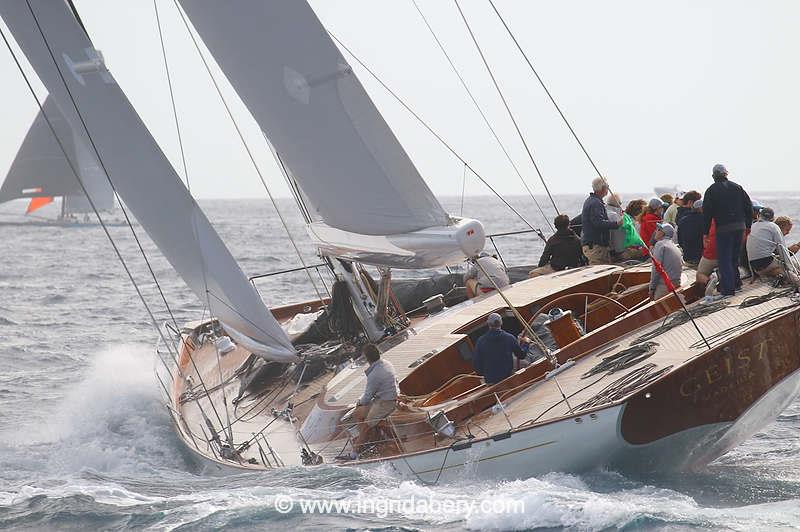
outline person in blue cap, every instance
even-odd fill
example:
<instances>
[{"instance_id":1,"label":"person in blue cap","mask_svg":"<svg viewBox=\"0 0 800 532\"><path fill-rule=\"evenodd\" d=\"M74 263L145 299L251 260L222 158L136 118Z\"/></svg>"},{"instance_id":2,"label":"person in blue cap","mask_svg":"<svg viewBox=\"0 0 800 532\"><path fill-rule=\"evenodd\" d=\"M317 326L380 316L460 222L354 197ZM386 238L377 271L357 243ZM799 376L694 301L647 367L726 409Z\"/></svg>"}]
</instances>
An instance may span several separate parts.
<instances>
[{"instance_id":1,"label":"person in blue cap","mask_svg":"<svg viewBox=\"0 0 800 532\"><path fill-rule=\"evenodd\" d=\"M745 230L749 229L752 223L752 202L746 191L739 185L728 179L728 172L724 165L718 164L712 168L713 184L706 190L703 197L704 235L708 235L713 220L716 226L716 242L720 279L719 288L722 296L731 296L741 284L738 267L742 248Z\"/></svg>"},{"instance_id":2,"label":"person in blue cap","mask_svg":"<svg viewBox=\"0 0 800 532\"><path fill-rule=\"evenodd\" d=\"M492 312L487 319L489 330L478 339L472 361L475 369L478 374L483 376L486 384L495 384L510 376L513 372L513 356L523 360L529 351L529 339L523 335L518 339L511 334L502 330L502 317L497 313Z\"/></svg>"}]
</instances>

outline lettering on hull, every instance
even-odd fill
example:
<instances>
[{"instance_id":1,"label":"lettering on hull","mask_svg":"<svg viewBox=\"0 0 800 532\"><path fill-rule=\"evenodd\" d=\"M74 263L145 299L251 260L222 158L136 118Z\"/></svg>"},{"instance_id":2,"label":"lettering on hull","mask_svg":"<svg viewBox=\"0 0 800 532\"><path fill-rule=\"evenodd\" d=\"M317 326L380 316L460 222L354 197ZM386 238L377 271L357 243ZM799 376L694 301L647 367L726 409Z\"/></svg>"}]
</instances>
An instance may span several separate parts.
<instances>
[{"instance_id":1,"label":"lettering on hull","mask_svg":"<svg viewBox=\"0 0 800 532\"><path fill-rule=\"evenodd\" d=\"M687 429L713 423L733 421L784 377L800 368L800 353L798 349L798 312L796 311L742 335L675 370L664 379L641 391L629 400L625 408L621 425L622 437L631 444L646 444Z\"/></svg>"}]
</instances>

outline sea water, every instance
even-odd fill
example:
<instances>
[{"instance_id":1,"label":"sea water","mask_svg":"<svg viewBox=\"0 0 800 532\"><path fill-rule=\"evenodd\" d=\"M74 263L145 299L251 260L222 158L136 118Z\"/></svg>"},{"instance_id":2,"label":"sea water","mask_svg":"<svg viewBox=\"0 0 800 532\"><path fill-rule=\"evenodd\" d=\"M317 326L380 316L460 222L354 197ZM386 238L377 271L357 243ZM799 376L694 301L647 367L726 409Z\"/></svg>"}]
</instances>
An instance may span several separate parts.
<instances>
[{"instance_id":1,"label":"sea water","mask_svg":"<svg viewBox=\"0 0 800 532\"><path fill-rule=\"evenodd\" d=\"M477 479L468 468L457 481L434 487L398 477L388 470L365 471L328 465L214 477L202 473L174 434L153 374L156 334L143 307L103 232L96 225L65 227L28 224L0 226L0 527L78 529L299 529L409 530L442 529L636 529L657 530L721 529L744 530L800 528L800 403L794 404L765 429L700 472L645 475L599 470L579 475L556 473L525 479L500 482ZM270 204L264 200L218 200L200 202L248 276L296 267L299 262ZM178 324L201 316L203 308L137 227L153 270ZM171 319L127 226L113 226L110 231L158 320ZM303 272L256 281L262 297L271 306L314 297L316 292ZM467 197L462 213L483 220L489 232L504 232L528 227L493 197ZM529 233L496 240L507 264L537 263L544 243ZM316 261L291 200L279 202L307 263ZM799 218L798 194L754 195L778 213ZM515 197L512 203L532 225L550 231L530 197ZM583 196L556 196L560 209L577 215ZM0 221L17 220L25 205L14 203L0 206ZM445 200L449 212L461 212L460 197ZM309 501L336 502L335 508L302 507ZM554 211L547 198L537 198L550 218ZM57 215L56 206L41 210L44 217ZM797 230L790 241L800 240Z\"/></svg>"}]
</instances>

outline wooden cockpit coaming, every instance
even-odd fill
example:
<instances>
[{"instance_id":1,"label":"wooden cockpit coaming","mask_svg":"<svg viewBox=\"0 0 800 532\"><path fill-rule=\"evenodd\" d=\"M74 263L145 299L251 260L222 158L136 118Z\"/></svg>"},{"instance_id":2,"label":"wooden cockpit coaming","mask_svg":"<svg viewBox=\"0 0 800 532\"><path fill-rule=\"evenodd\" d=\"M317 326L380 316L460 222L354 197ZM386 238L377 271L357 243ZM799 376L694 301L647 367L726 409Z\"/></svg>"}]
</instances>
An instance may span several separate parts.
<instances>
[{"instance_id":1,"label":"wooden cockpit coaming","mask_svg":"<svg viewBox=\"0 0 800 532\"><path fill-rule=\"evenodd\" d=\"M471 355L478 338L487 331L486 316L491 312L498 312L503 318L503 329L515 335L523 331L523 327L509 308L501 306L480 314L450 333L455 342L426 358L413 369L399 384L401 392L409 396L418 396L433 393L438 399L427 398L426 403L432 405L468 391L462 389L465 381L450 387L451 380L464 375L475 374L471 361ZM590 323L596 328L620 316L625 310L606 301L601 305L586 305L585 297L569 298L570 294L616 294L615 289L625 291L622 306L635 305L648 298L646 285L641 290L642 281L649 278L649 272L633 270L609 273L546 295L515 307L522 317L529 321L544 307L553 302L563 301L567 303L561 308L572 310L581 321ZM447 387L453 395L448 396L443 387Z\"/></svg>"}]
</instances>

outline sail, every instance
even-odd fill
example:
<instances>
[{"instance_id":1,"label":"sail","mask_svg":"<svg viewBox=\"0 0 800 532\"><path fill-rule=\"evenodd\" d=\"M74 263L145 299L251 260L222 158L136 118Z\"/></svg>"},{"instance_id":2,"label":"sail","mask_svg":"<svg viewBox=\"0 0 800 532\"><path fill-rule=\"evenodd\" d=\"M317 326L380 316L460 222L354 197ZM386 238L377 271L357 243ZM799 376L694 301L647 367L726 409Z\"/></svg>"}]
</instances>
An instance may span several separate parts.
<instances>
[{"instance_id":1,"label":"sail","mask_svg":"<svg viewBox=\"0 0 800 532\"><path fill-rule=\"evenodd\" d=\"M25 197L38 198L64 196L64 213L89 213L93 210L65 156L65 150L74 160L83 185L99 211L111 211L115 205L113 191L95 158L86 146L76 140L67 121L48 95L42 106L45 113L38 111L0 189L0 202ZM26 214L44 205L32 202ZM61 147L56 140L53 129L62 141Z\"/></svg>"},{"instance_id":2,"label":"sail","mask_svg":"<svg viewBox=\"0 0 800 532\"><path fill-rule=\"evenodd\" d=\"M53 197L47 196L42 196L38 197L32 197L26 210L26 214L30 214L43 207L53 202Z\"/></svg>"},{"instance_id":3,"label":"sail","mask_svg":"<svg viewBox=\"0 0 800 532\"><path fill-rule=\"evenodd\" d=\"M333 228L365 235L391 235L411 232L430 227L450 225L449 218L376 108L359 81L305 0L224 1L214 0L179 0L192 23L241 98L268 138L322 220Z\"/></svg>"},{"instance_id":4,"label":"sail","mask_svg":"<svg viewBox=\"0 0 800 532\"><path fill-rule=\"evenodd\" d=\"M208 304L210 311L243 346L265 358L284 361L296 360L297 356L288 338L249 282L224 244L187 190L163 153L105 66L101 54L95 50L67 4L60 0L0 1L0 13L55 103L69 124L78 142L91 146L84 124L90 133L102 161L120 197L175 269L200 300Z\"/></svg>"},{"instance_id":5,"label":"sail","mask_svg":"<svg viewBox=\"0 0 800 532\"><path fill-rule=\"evenodd\" d=\"M39 112L30 127L0 188L0 203L23 197L49 197L83 193L67 162L61 149L43 115ZM43 108L53 127L63 142L66 150L71 150L74 144L70 127L50 97L43 102Z\"/></svg>"},{"instance_id":6,"label":"sail","mask_svg":"<svg viewBox=\"0 0 800 532\"><path fill-rule=\"evenodd\" d=\"M67 214L93 212L92 206L87 199L87 194L91 197L95 209L99 211L110 211L114 209L114 192L109 183L108 179L97 161L96 156L91 152L89 147L76 141L74 146L75 160L79 174L86 190L86 194L67 195L63 197L64 205L63 212Z\"/></svg>"}]
</instances>

